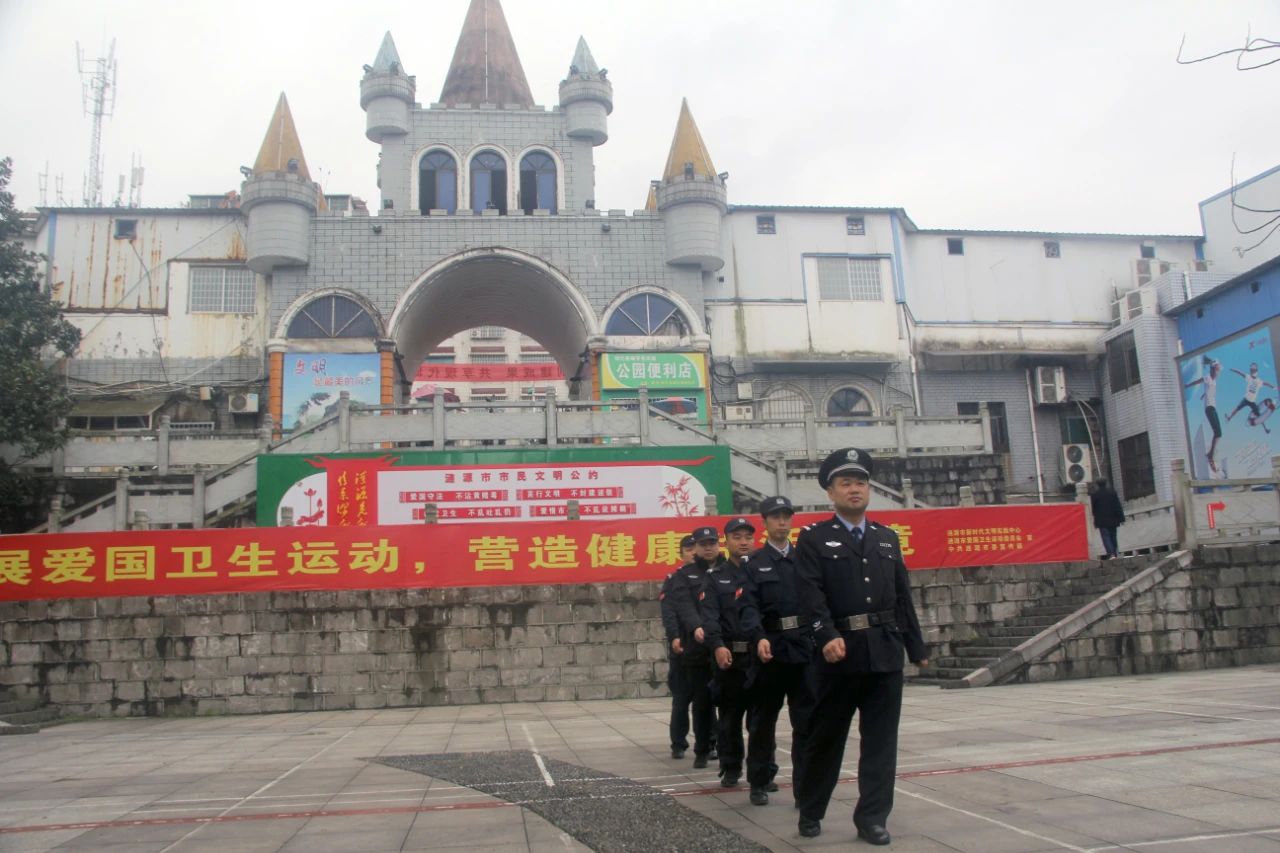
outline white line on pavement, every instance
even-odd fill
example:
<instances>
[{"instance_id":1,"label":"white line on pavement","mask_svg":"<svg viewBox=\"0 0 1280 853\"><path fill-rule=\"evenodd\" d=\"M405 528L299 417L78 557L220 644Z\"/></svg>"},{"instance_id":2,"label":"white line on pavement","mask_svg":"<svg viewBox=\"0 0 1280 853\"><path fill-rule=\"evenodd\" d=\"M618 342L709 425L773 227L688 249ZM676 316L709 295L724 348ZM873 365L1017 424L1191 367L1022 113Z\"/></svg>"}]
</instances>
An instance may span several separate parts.
<instances>
[{"instance_id":1,"label":"white line on pavement","mask_svg":"<svg viewBox=\"0 0 1280 853\"><path fill-rule=\"evenodd\" d=\"M528 723L521 723L521 727L529 744L534 759L542 775L547 787L555 787L555 783L544 762L527 724Z\"/></svg>"},{"instance_id":2,"label":"white line on pavement","mask_svg":"<svg viewBox=\"0 0 1280 853\"><path fill-rule=\"evenodd\" d=\"M1103 851L1119 850L1142 847L1212 841L1224 839L1267 835L1280 832L1280 825L1270 828L1180 837L1147 841L1134 841L1126 842L1122 845L1110 845L1088 848L1087 853L1099 853Z\"/></svg>"},{"instance_id":3,"label":"white line on pavement","mask_svg":"<svg viewBox=\"0 0 1280 853\"><path fill-rule=\"evenodd\" d=\"M1073 845L1061 840L1030 831L990 817L951 805L917 793L904 790L899 786L894 789L900 794L922 800L936 806L956 812L978 820L987 822L1016 833L1042 841L1058 845L1062 848L1080 853L1090 853L1089 849Z\"/></svg>"}]
</instances>

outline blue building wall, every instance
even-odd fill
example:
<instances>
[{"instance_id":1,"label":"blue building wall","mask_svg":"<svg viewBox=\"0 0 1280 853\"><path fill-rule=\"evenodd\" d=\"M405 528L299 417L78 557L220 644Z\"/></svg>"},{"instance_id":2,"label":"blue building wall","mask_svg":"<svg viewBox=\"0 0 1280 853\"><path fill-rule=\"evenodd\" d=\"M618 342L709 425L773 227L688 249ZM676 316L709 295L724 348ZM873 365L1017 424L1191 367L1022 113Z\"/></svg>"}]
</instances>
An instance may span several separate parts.
<instances>
[{"instance_id":1,"label":"blue building wall","mask_svg":"<svg viewBox=\"0 0 1280 853\"><path fill-rule=\"evenodd\" d=\"M1182 351L1187 354L1280 314L1280 263L1272 262L1237 278L1182 308L1177 318L1179 337L1182 343Z\"/></svg>"}]
</instances>

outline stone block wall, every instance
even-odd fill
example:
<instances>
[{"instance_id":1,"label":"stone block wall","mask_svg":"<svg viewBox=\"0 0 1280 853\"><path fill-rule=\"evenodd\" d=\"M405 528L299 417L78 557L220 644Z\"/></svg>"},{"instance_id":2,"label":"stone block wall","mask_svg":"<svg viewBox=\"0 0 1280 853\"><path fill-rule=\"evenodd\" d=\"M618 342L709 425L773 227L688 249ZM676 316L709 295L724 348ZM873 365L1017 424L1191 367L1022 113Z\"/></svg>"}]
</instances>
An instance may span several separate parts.
<instances>
[{"instance_id":1,"label":"stone block wall","mask_svg":"<svg viewBox=\"0 0 1280 853\"><path fill-rule=\"evenodd\" d=\"M1046 657L1027 666L1016 680L1037 681L1205 669L1280 662L1280 545L1201 549L1191 567L1171 573L1162 583L1141 594L1066 642Z\"/></svg>"},{"instance_id":2,"label":"stone block wall","mask_svg":"<svg viewBox=\"0 0 1280 853\"><path fill-rule=\"evenodd\" d=\"M665 646L658 612L656 583L410 590L280 592L230 595L91 599L0 603L0 685L61 707L64 714L94 716L245 713L522 701L629 698L659 695L666 691Z\"/></svg>"},{"instance_id":3,"label":"stone block wall","mask_svg":"<svg viewBox=\"0 0 1280 853\"><path fill-rule=\"evenodd\" d=\"M247 713L523 701L635 698L665 695L666 657L655 582L638 583L419 590L323 591L0 603L0 687L56 705L66 714L93 716ZM1204 550L1192 568L1176 573L1028 669L1032 680L1238 665L1280 660L1280 546ZM1072 584L1118 566L1088 562L912 572L915 598L932 656L946 655L953 643L966 641ZM1134 558L1130 574L1145 565Z\"/></svg>"}]
</instances>

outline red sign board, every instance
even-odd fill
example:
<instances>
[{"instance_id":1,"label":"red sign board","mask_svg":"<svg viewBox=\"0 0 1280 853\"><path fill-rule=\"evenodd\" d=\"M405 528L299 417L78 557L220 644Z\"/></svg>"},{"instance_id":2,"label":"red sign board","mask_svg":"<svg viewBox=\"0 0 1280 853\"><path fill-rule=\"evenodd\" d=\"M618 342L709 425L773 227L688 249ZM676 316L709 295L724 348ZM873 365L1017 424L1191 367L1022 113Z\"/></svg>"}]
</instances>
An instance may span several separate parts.
<instances>
[{"instance_id":1,"label":"red sign board","mask_svg":"<svg viewBox=\"0 0 1280 853\"><path fill-rule=\"evenodd\" d=\"M596 519L366 527L288 527L0 536L0 600L227 593L277 590L454 587L659 580L679 564L679 541L697 522L722 526L726 518ZM1040 506L902 510L871 514L874 520L897 529L908 566L915 569L1082 560L1088 556L1083 506L1074 504ZM829 519L829 514L797 514L793 538L801 525Z\"/></svg>"},{"instance_id":2,"label":"red sign board","mask_svg":"<svg viewBox=\"0 0 1280 853\"><path fill-rule=\"evenodd\" d=\"M541 363L500 364L478 363L461 363L443 364L425 363L421 365L415 377L415 381L556 381L564 378L559 365L553 362Z\"/></svg>"}]
</instances>

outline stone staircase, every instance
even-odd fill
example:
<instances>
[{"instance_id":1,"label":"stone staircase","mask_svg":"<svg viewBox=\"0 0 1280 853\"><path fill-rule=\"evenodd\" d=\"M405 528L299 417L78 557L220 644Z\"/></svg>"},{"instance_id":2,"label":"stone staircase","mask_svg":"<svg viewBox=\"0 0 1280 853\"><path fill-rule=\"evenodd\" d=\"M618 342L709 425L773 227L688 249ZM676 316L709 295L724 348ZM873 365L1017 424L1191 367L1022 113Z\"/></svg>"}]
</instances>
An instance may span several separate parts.
<instances>
[{"instance_id":1,"label":"stone staircase","mask_svg":"<svg viewBox=\"0 0 1280 853\"><path fill-rule=\"evenodd\" d=\"M980 628L975 638L951 644L950 654L932 659L926 673L910 680L914 684L930 684L944 687L958 686L961 679L978 669L988 666L1016 647L1036 636L1086 605L1100 598L1146 567L1148 561L1138 558L1105 561L1083 578L1065 578L1053 581L1051 595L1024 609L1018 615L992 626Z\"/></svg>"},{"instance_id":2,"label":"stone staircase","mask_svg":"<svg viewBox=\"0 0 1280 853\"><path fill-rule=\"evenodd\" d=\"M60 714L58 708L43 706L39 699L19 699L8 688L0 688L0 736L9 735L31 734L39 731L42 725L59 718Z\"/></svg>"}]
</instances>

